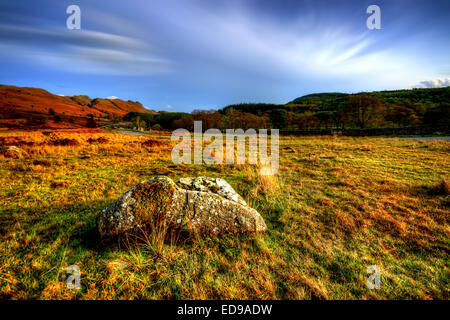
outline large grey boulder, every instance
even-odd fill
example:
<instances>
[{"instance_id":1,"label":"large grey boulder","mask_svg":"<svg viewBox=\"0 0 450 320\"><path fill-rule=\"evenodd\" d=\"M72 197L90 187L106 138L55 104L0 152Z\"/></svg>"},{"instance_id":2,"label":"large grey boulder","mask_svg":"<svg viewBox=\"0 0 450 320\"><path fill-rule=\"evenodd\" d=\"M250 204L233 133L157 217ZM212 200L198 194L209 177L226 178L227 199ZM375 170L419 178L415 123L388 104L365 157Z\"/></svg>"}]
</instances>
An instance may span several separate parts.
<instances>
[{"instance_id":1,"label":"large grey boulder","mask_svg":"<svg viewBox=\"0 0 450 320\"><path fill-rule=\"evenodd\" d=\"M248 233L263 232L267 230L266 224L261 216L256 210L249 207L239 194L223 179L206 177L182 178L177 183L165 176L155 176L134 186L110 206L103 210L98 217L97 223L99 232L102 237L115 236L148 225L163 221L164 225L179 226L185 225L192 231L200 231L214 233Z\"/></svg>"}]
</instances>

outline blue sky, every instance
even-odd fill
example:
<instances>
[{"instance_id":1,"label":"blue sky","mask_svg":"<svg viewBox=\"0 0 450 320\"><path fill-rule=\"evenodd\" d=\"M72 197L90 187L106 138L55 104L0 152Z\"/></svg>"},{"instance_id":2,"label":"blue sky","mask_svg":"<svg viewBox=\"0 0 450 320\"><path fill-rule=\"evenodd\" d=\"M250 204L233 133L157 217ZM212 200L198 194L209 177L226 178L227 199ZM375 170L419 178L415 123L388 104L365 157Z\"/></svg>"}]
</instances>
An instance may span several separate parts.
<instances>
[{"instance_id":1,"label":"blue sky","mask_svg":"<svg viewBox=\"0 0 450 320\"><path fill-rule=\"evenodd\" d=\"M246 0L107 0L40 0L0 0L0 83L43 88L55 94L70 95L86 94L93 98L116 96L125 100L139 100L149 109L190 112L194 109L210 109L241 102L260 102L285 103L301 95L317 92L353 92L420 87L448 86L450 75L450 1L415 1L411 0L369 1L337 0L333 1L293 0L286 1ZM81 8L81 30L67 30L66 25L66 8L74 3ZM367 8L372 3L381 8L381 30L370 30L366 28Z\"/></svg>"}]
</instances>

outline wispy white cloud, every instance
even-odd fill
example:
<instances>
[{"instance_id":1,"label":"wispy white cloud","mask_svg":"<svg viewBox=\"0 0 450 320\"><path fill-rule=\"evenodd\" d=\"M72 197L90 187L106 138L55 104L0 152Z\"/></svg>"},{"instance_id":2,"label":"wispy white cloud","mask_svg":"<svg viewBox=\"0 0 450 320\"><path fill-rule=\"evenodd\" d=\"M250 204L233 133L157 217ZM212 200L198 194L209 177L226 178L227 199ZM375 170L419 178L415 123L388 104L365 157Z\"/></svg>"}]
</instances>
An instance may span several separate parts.
<instances>
[{"instance_id":1,"label":"wispy white cloud","mask_svg":"<svg viewBox=\"0 0 450 320\"><path fill-rule=\"evenodd\" d=\"M129 37L89 30L71 31L62 28L38 29L20 26L6 25L2 24L0 28L0 37L2 41L0 48L3 48L3 52L13 53L17 56L21 56L27 59L49 67L76 73L130 75L145 75L168 71L170 67L169 61L153 52L153 48L143 41Z\"/></svg>"},{"instance_id":2,"label":"wispy white cloud","mask_svg":"<svg viewBox=\"0 0 450 320\"><path fill-rule=\"evenodd\" d=\"M245 71L270 77L292 81L303 79L340 79L351 80L359 84L384 84L386 88L402 86L407 86L409 81L424 78L425 68L414 52L406 52L407 49L392 43L388 46L379 46L379 39L370 30L362 31L341 21L339 24L331 20L323 24L319 18L310 17L306 19L301 15L290 23L264 19L253 11L240 5L227 10L221 8L220 13L212 9L189 6L189 15L183 15L187 10L176 10L164 13L166 20L173 24L170 29L175 30L183 30L190 35L188 39L179 39L180 44L186 49L184 53L192 59L203 60L205 70L209 67L205 64L231 66L236 70Z\"/></svg>"},{"instance_id":3,"label":"wispy white cloud","mask_svg":"<svg viewBox=\"0 0 450 320\"><path fill-rule=\"evenodd\" d=\"M445 78L447 79L442 79L428 80L422 81L418 84L412 87L419 88L436 88L449 87L450 85L450 78Z\"/></svg>"},{"instance_id":4,"label":"wispy white cloud","mask_svg":"<svg viewBox=\"0 0 450 320\"><path fill-rule=\"evenodd\" d=\"M105 99L115 100L116 99L120 99L116 96L109 96Z\"/></svg>"}]
</instances>

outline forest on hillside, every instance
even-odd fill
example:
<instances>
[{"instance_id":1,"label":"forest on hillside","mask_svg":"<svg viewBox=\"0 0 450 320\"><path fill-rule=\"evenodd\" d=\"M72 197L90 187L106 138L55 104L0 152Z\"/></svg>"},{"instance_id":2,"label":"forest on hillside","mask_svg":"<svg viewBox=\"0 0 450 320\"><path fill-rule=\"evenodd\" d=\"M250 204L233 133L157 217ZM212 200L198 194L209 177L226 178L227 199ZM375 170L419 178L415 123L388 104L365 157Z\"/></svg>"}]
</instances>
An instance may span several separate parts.
<instances>
[{"instance_id":1,"label":"forest on hillside","mask_svg":"<svg viewBox=\"0 0 450 320\"><path fill-rule=\"evenodd\" d=\"M374 92L353 94L337 93L322 93L303 96L285 104L244 103L229 105L219 110L195 110L191 113L175 112L159 112L159 114L151 114L132 112L125 115L124 120L132 121L140 128L174 129L181 128L193 130L193 121L202 121L203 130L211 128L238 128L247 129L274 128L288 130L330 129L402 127L426 125L445 125L450 123L450 87L444 88L422 89Z\"/></svg>"}]
</instances>

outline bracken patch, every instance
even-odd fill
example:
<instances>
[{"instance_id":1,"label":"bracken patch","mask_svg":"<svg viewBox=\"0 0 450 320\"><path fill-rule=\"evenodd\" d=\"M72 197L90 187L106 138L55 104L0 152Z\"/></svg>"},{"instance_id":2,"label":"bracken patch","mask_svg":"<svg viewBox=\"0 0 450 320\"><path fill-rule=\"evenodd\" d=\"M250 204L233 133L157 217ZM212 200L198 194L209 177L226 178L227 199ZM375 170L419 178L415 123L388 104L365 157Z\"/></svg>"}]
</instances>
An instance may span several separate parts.
<instances>
[{"instance_id":1,"label":"bracken patch","mask_svg":"<svg viewBox=\"0 0 450 320\"><path fill-rule=\"evenodd\" d=\"M79 140L67 138L64 138L62 139L53 140L48 143L49 145L60 146L77 146L81 144L77 141Z\"/></svg>"},{"instance_id":2,"label":"bracken patch","mask_svg":"<svg viewBox=\"0 0 450 320\"><path fill-rule=\"evenodd\" d=\"M149 148L160 147L167 146L169 145L165 142L155 139L148 139L142 143L142 146Z\"/></svg>"},{"instance_id":3,"label":"bracken patch","mask_svg":"<svg viewBox=\"0 0 450 320\"><path fill-rule=\"evenodd\" d=\"M92 138L90 138L86 141L90 144L104 144L109 142L110 141L106 138L104 137L100 137L96 139Z\"/></svg>"}]
</instances>

